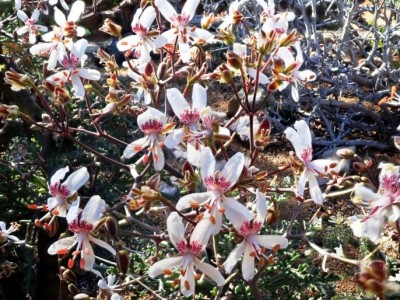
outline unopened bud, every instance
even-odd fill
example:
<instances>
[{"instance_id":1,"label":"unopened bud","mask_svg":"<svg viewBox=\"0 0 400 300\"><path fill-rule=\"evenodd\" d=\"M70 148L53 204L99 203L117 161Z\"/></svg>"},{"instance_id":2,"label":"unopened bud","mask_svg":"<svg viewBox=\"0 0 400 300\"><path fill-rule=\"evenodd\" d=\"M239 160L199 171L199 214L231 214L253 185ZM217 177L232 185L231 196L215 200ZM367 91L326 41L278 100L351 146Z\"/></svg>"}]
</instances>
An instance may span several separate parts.
<instances>
[{"instance_id":1,"label":"unopened bud","mask_svg":"<svg viewBox=\"0 0 400 300\"><path fill-rule=\"evenodd\" d=\"M114 238L117 236L118 232L118 223L116 219L112 217L107 217L105 221L105 227L110 236Z\"/></svg>"},{"instance_id":2,"label":"unopened bud","mask_svg":"<svg viewBox=\"0 0 400 300\"><path fill-rule=\"evenodd\" d=\"M82 293L75 295L73 299L76 300L90 300L90 298L87 294L83 293Z\"/></svg>"},{"instance_id":3,"label":"unopened bud","mask_svg":"<svg viewBox=\"0 0 400 300\"><path fill-rule=\"evenodd\" d=\"M119 250L116 257L116 260L119 271L123 274L126 274L128 271L130 262L130 258L129 254L127 250Z\"/></svg>"},{"instance_id":4,"label":"unopened bud","mask_svg":"<svg viewBox=\"0 0 400 300\"><path fill-rule=\"evenodd\" d=\"M341 158L345 159L349 159L354 158L355 153L354 152L353 150L348 148L343 148L345 149L341 149L337 150L336 154Z\"/></svg>"},{"instance_id":5,"label":"unopened bud","mask_svg":"<svg viewBox=\"0 0 400 300\"><path fill-rule=\"evenodd\" d=\"M229 51L227 54L227 61L229 65L238 70L242 68L243 64L243 58L236 54L236 53Z\"/></svg>"},{"instance_id":6,"label":"unopened bud","mask_svg":"<svg viewBox=\"0 0 400 300\"><path fill-rule=\"evenodd\" d=\"M204 29L208 30L211 26L215 19L214 13L210 13L212 14L204 15L201 20L201 25L202 29Z\"/></svg>"},{"instance_id":7,"label":"unopened bud","mask_svg":"<svg viewBox=\"0 0 400 300\"><path fill-rule=\"evenodd\" d=\"M362 172L366 170L366 167L364 163L358 162L354 162L353 164L353 168L358 172Z\"/></svg>"},{"instance_id":8,"label":"unopened bud","mask_svg":"<svg viewBox=\"0 0 400 300\"><path fill-rule=\"evenodd\" d=\"M76 277L74 273L74 272L69 269L66 269L66 270L62 272L62 279L70 283L75 282L76 282Z\"/></svg>"},{"instance_id":9,"label":"unopened bud","mask_svg":"<svg viewBox=\"0 0 400 300\"><path fill-rule=\"evenodd\" d=\"M33 82L29 76L25 74L21 74L14 71L6 71L5 74L5 81L6 83L11 85L11 89L14 91L18 91L22 89L28 88L33 86Z\"/></svg>"},{"instance_id":10,"label":"unopened bud","mask_svg":"<svg viewBox=\"0 0 400 300\"><path fill-rule=\"evenodd\" d=\"M163 62L158 66L157 71L157 78L160 80L164 80L166 75L167 75L167 73L168 65L165 63Z\"/></svg>"},{"instance_id":11,"label":"unopened bud","mask_svg":"<svg viewBox=\"0 0 400 300\"><path fill-rule=\"evenodd\" d=\"M13 117L18 116L19 112L19 110L18 106L14 105L10 105L0 104L0 119L4 118L5 119L9 119Z\"/></svg>"},{"instance_id":12,"label":"unopened bud","mask_svg":"<svg viewBox=\"0 0 400 300\"><path fill-rule=\"evenodd\" d=\"M295 41L296 43L296 30L292 30L286 37L281 40L280 47L287 47L291 46Z\"/></svg>"},{"instance_id":13,"label":"unopened bud","mask_svg":"<svg viewBox=\"0 0 400 300\"><path fill-rule=\"evenodd\" d=\"M69 284L68 286L68 290L72 295L76 295L78 292L78 291L77 287L73 284ZM75 297L74 298L75 300Z\"/></svg>"}]
</instances>

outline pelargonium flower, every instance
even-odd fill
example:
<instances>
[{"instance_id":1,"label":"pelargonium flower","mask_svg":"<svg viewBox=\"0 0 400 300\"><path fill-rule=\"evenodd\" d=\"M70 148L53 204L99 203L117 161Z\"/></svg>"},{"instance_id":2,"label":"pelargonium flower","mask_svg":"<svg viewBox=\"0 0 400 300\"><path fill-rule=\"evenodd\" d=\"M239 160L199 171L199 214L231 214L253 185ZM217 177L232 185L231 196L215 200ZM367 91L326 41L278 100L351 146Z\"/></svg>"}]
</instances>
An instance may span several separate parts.
<instances>
[{"instance_id":1,"label":"pelargonium flower","mask_svg":"<svg viewBox=\"0 0 400 300\"><path fill-rule=\"evenodd\" d=\"M361 184L356 184L354 190L353 201L356 203L360 203L365 206L366 206L369 211L368 215L364 218L352 224L352 228L358 236L366 237L375 242L378 240L383 230L384 225L386 222L395 223L400 217L400 210L398 206L400 202L400 167L389 163L380 163L381 172L379 178L380 182L379 189L376 193L372 191L368 188Z\"/></svg>"},{"instance_id":2,"label":"pelargonium flower","mask_svg":"<svg viewBox=\"0 0 400 300\"><path fill-rule=\"evenodd\" d=\"M319 186L316 176L320 177L323 176L336 176L340 170L340 166L336 160L330 159L324 159L312 160L312 142L310 129L304 120L294 122L294 129L290 127L285 130L286 137L292 144L295 149L296 155L304 164L304 169L299 180L297 190L300 195L303 196L306 182L309 181L309 190L311 197L315 203L320 205L323 203L324 197Z\"/></svg>"},{"instance_id":3,"label":"pelargonium flower","mask_svg":"<svg viewBox=\"0 0 400 300\"><path fill-rule=\"evenodd\" d=\"M62 30L58 27L54 27L52 31L47 33L42 36L42 38L46 43L41 43L34 45L30 48L30 53L33 55L47 55L49 56L47 68L49 70L54 70L57 64L57 60L62 60L66 52L66 48L63 41L63 37Z\"/></svg>"},{"instance_id":4,"label":"pelargonium flower","mask_svg":"<svg viewBox=\"0 0 400 300\"><path fill-rule=\"evenodd\" d=\"M210 225L211 234L218 233L222 225L222 219L223 213L231 221L236 218L250 221L252 218L252 213L243 205L234 198L225 196L225 193L229 191L235 185L241 174L244 166L244 157L243 153L237 153L229 159L221 171L216 170L216 161L211 149L207 147L202 152L200 167L201 175L203 182L207 189L207 192L190 194L183 197L179 200L176 207L179 211L190 207L195 208L202 206L206 207L209 214L198 222L200 223L204 222Z\"/></svg>"},{"instance_id":5,"label":"pelargonium flower","mask_svg":"<svg viewBox=\"0 0 400 300\"><path fill-rule=\"evenodd\" d=\"M131 35L124 38L118 41L117 45L118 51L127 51L126 55L129 56L132 51L135 57L139 59L141 65L147 64L151 59L150 52L155 50L157 48L162 46L162 42L163 38L157 38L157 47L155 43L154 38L158 36L158 31L151 31L150 28L154 20L155 20L156 14L154 7L148 6L145 10L139 8L136 12L134 16L131 24L132 30L135 35Z\"/></svg>"},{"instance_id":6,"label":"pelargonium flower","mask_svg":"<svg viewBox=\"0 0 400 300\"><path fill-rule=\"evenodd\" d=\"M86 167L81 168L75 171L68 176L66 180L61 183L65 176L69 172L69 168L68 166L57 171L51 178L49 186L49 191L52 196L47 201L47 205L42 208L49 211L49 212L39 220L35 221L38 224L48 217L53 216L49 223L50 225L56 216L63 217L65 218L69 209L71 206L71 201L75 200L75 194L79 188L80 188L86 183L89 178L89 174Z\"/></svg>"},{"instance_id":7,"label":"pelargonium flower","mask_svg":"<svg viewBox=\"0 0 400 300\"><path fill-rule=\"evenodd\" d=\"M166 31L161 34L167 41L168 43L173 44L177 43L183 63L190 61L190 44L194 43L200 40L207 42L213 38L213 34L212 34L206 30L194 27L189 27L189 23L192 19L201 0L187 0L182 9L181 13L179 15L172 5L166 0L155 0L155 4L160 12L171 25L171 29Z\"/></svg>"},{"instance_id":8,"label":"pelargonium flower","mask_svg":"<svg viewBox=\"0 0 400 300\"><path fill-rule=\"evenodd\" d=\"M47 78L47 80L52 82L64 84L66 82L72 82L74 92L77 97L82 98L85 96L85 90L84 86L82 82L82 78L90 80L99 80L101 76L100 72L94 69L86 69L78 67L83 63L85 56L85 51L88 44L87 40L81 39L72 45L71 50L69 54L65 53L62 59L59 58L59 62L64 68L64 70L60 71L53 75Z\"/></svg>"},{"instance_id":9,"label":"pelargonium flower","mask_svg":"<svg viewBox=\"0 0 400 300\"><path fill-rule=\"evenodd\" d=\"M146 111L138 116L137 120L138 126L145 135L145 137L136 140L128 145L123 152L123 156L126 158L130 158L140 151L148 149L148 153L143 156L142 159L146 164L150 156L152 157L154 167L157 172L163 169L165 162L162 147L164 146L164 142L167 142L164 135L173 129L174 125L170 123L167 125L167 117L160 111L149 106ZM166 138L174 138L173 136Z\"/></svg>"},{"instance_id":10,"label":"pelargonium flower","mask_svg":"<svg viewBox=\"0 0 400 300\"><path fill-rule=\"evenodd\" d=\"M116 281L116 275L114 274L109 274L106 279L103 278L98 281L98 287L107 292L110 296L110 300L123 300L123 298L117 293L115 292L121 291L121 288L119 288L120 284Z\"/></svg>"},{"instance_id":11,"label":"pelargonium flower","mask_svg":"<svg viewBox=\"0 0 400 300\"><path fill-rule=\"evenodd\" d=\"M273 91L277 90L281 91L290 85L291 87L291 94L294 101L299 102L298 84L303 84L310 81L314 81L316 78L316 74L310 70L305 70L301 71L299 70L302 65L304 60L300 44L300 42L295 42L295 48L297 53L296 60L294 57L292 52L286 47L280 47L273 59L273 66L272 71L274 76L274 80L269 84L268 89Z\"/></svg>"},{"instance_id":12,"label":"pelargonium flower","mask_svg":"<svg viewBox=\"0 0 400 300\"><path fill-rule=\"evenodd\" d=\"M76 244L76 249L73 253L73 258L69 260L68 267L72 268L77 257L80 256L80 265L81 269L92 270L95 260L95 255L91 243L95 243L99 246L104 248L114 255L117 253L110 245L103 241L94 237L91 234L96 227L103 214L106 205L104 200L97 195L91 197L83 210L79 208L80 201L78 200L74 202L67 215L67 219L69 230L75 234L70 237L63 238L50 245L48 252L51 255L59 254L60 255L67 254Z\"/></svg>"},{"instance_id":13,"label":"pelargonium flower","mask_svg":"<svg viewBox=\"0 0 400 300\"><path fill-rule=\"evenodd\" d=\"M25 23L25 25L21 27L16 31L19 36L20 36L28 32L29 32L29 43L34 44L36 41L36 37L37 31L47 32L48 28L45 26L36 24L37 21L40 15L40 11L36 8L29 19L26 13L21 10L18 10L17 15L19 19Z\"/></svg>"},{"instance_id":14,"label":"pelargonium flower","mask_svg":"<svg viewBox=\"0 0 400 300\"><path fill-rule=\"evenodd\" d=\"M84 12L85 7L85 3L80 0L74 2L67 18L64 13L55 6L54 13L54 17L56 24L63 30L63 35L69 38L72 38L76 36L81 37L85 35L86 31L84 28L76 25L76 22L78 22Z\"/></svg>"},{"instance_id":15,"label":"pelargonium flower","mask_svg":"<svg viewBox=\"0 0 400 300\"><path fill-rule=\"evenodd\" d=\"M264 24L262 28L263 31L268 34L269 32L274 31L279 35L283 35L287 32L289 21L293 21L295 19L295 15L292 11L275 14L275 4L273 0L268 0L268 3L262 0L257 0L257 2L263 9L262 15Z\"/></svg>"},{"instance_id":16,"label":"pelargonium flower","mask_svg":"<svg viewBox=\"0 0 400 300\"><path fill-rule=\"evenodd\" d=\"M243 19L243 15L241 13L239 9L242 4L248 1L246 0L240 0L242 1L234 0L229 6L228 13L224 18L223 22L218 26L218 28L223 30L230 26L239 24Z\"/></svg>"},{"instance_id":17,"label":"pelargonium flower","mask_svg":"<svg viewBox=\"0 0 400 300\"><path fill-rule=\"evenodd\" d=\"M0 245L4 244L7 240L10 240L14 242L21 242L19 238L11 234L12 233L18 230L19 230L20 225L16 223L11 223L11 225L7 230L6 225L6 223L2 221L0 221Z\"/></svg>"},{"instance_id":18,"label":"pelargonium flower","mask_svg":"<svg viewBox=\"0 0 400 300\"><path fill-rule=\"evenodd\" d=\"M259 235L259 232L263 225L267 214L267 204L266 199L263 193L258 190L256 192L256 202L255 206L256 214L255 218L249 221L245 219L239 219L235 218L231 221L238 234L239 234L243 237L243 241L231 252L223 265L227 273L230 273L242 255L243 256L242 265L242 274L244 279L248 281L253 278L255 271L255 258L262 260L263 252L267 249L286 248L288 244L288 240L287 239L277 235Z\"/></svg>"},{"instance_id":19,"label":"pelargonium flower","mask_svg":"<svg viewBox=\"0 0 400 300\"><path fill-rule=\"evenodd\" d=\"M148 275L153 278L163 274L168 275L172 275L172 270L180 268L180 286L182 294L187 297L192 296L195 292L195 277L198 276L195 270L195 267L202 272L215 282L219 286L224 285L224 279L218 270L208 264L201 261L198 257L204 250L208 242L209 236L205 227L198 224L193 231L189 240L185 238L185 229L181 219L177 212L172 212L167 220L167 226L169 237L171 241L180 254L178 257L169 257L157 262L150 267L148 271Z\"/></svg>"}]
</instances>

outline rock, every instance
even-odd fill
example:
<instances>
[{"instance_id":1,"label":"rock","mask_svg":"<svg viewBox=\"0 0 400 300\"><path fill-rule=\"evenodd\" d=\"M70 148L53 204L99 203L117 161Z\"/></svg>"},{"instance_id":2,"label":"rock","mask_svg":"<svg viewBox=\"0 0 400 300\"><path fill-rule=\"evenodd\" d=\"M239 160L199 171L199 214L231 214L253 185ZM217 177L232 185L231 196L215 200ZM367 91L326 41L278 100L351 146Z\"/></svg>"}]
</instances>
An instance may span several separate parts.
<instances>
[{"instance_id":1,"label":"rock","mask_svg":"<svg viewBox=\"0 0 400 300\"><path fill-rule=\"evenodd\" d=\"M179 191L177 187L172 186L164 182L161 182L159 186L159 192L160 192L164 195L169 199L175 199L179 195Z\"/></svg>"}]
</instances>

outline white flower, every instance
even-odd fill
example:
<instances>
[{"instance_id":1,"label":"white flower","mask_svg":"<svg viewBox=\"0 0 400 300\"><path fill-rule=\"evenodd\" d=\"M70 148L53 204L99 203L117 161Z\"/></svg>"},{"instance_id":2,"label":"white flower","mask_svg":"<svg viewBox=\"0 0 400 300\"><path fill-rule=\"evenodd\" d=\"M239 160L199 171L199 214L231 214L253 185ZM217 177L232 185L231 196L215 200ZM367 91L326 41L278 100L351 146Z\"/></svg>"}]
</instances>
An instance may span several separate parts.
<instances>
[{"instance_id":1,"label":"white flower","mask_svg":"<svg viewBox=\"0 0 400 300\"><path fill-rule=\"evenodd\" d=\"M199 222L199 224L204 222L208 224L212 234L217 234L222 226L222 219L223 213L231 221L235 219L242 219L250 221L252 218L252 213L243 205L234 198L228 197L223 194L228 191L235 185L240 176L244 166L244 157L243 153L237 153L227 161L222 171L216 171L216 161L211 149L207 147L201 152L200 171L203 182L207 189L207 192L190 194L183 197L179 200L176 207L179 211L190 207L195 208L202 206L206 207L208 212Z\"/></svg>"},{"instance_id":2,"label":"white flower","mask_svg":"<svg viewBox=\"0 0 400 300\"><path fill-rule=\"evenodd\" d=\"M242 5L249 0L244 0L240 1L236 0L229 5L228 14L224 18L223 22L218 26L218 28L223 30L233 25L237 25L243 18L241 14L239 9L241 5Z\"/></svg>"},{"instance_id":3,"label":"white flower","mask_svg":"<svg viewBox=\"0 0 400 300\"><path fill-rule=\"evenodd\" d=\"M28 32L29 32L29 43L34 44L36 41L36 37L37 31L47 32L48 28L42 25L40 25L36 24L37 21L40 15L40 11L37 9L35 9L30 18L26 15L26 13L21 10L18 10L17 15L19 19L25 23L25 25L20 28L16 31L19 36L20 36Z\"/></svg>"},{"instance_id":4,"label":"white flower","mask_svg":"<svg viewBox=\"0 0 400 300\"><path fill-rule=\"evenodd\" d=\"M155 20L156 14L154 7L148 6L145 10L139 8L136 12L134 16L131 24L132 30L135 34L126 37L117 42L117 47L119 51L128 51L127 55L133 52L135 57L140 61L140 65L144 65L151 61L150 53L156 49L156 45L154 39L156 33L155 31L151 32L150 28L154 20ZM162 42L163 38L157 38L157 48L161 46L167 41Z\"/></svg>"},{"instance_id":5,"label":"white flower","mask_svg":"<svg viewBox=\"0 0 400 300\"><path fill-rule=\"evenodd\" d=\"M267 205L265 195L258 190L257 190L256 193L256 215L254 219L250 220L235 218L231 220L232 223L237 232L243 237L243 241L231 252L223 265L227 273L230 273L239 259L243 256L242 265L242 275L245 280L250 280L254 277L255 269L255 258L261 258L265 249L276 249L277 247L282 248L286 248L288 244L288 240L287 239L277 235L258 235L258 234L264 223L267 212Z\"/></svg>"},{"instance_id":6,"label":"white flower","mask_svg":"<svg viewBox=\"0 0 400 300\"><path fill-rule=\"evenodd\" d=\"M63 35L62 30L58 27L54 27L52 31L47 33L42 36L42 39L47 43L41 43L34 45L30 48L30 53L33 55L48 55L49 57L47 68L49 70L54 70L57 64L57 60L62 60L65 54L66 50L63 40Z\"/></svg>"},{"instance_id":7,"label":"white flower","mask_svg":"<svg viewBox=\"0 0 400 300\"><path fill-rule=\"evenodd\" d=\"M288 27L288 22L295 20L295 14L292 12L284 12L279 14L275 14L275 4L273 0L268 0L268 3L262 0L257 0L258 4L263 8L263 14L262 12L263 20L264 24L262 28L263 31L268 34L272 31L275 31L278 35L282 35L286 34Z\"/></svg>"},{"instance_id":8,"label":"white flower","mask_svg":"<svg viewBox=\"0 0 400 300\"><path fill-rule=\"evenodd\" d=\"M296 121L294 125L294 129L290 127L285 130L286 137L292 144L295 149L296 155L304 164L304 170L300 177L297 190L300 195L303 196L306 182L309 181L309 190L311 197L315 203L320 205L323 203L324 197L318 184L316 176L324 176L337 175L340 169L340 167L337 161L330 159L326 159L312 160L312 142L310 129L305 121L301 120L302 121Z\"/></svg>"},{"instance_id":9,"label":"white flower","mask_svg":"<svg viewBox=\"0 0 400 300\"><path fill-rule=\"evenodd\" d=\"M299 98L298 87L299 83L303 84L310 81L314 81L316 78L316 74L309 70L305 70L301 71L299 70L302 65L304 60L303 57L302 50L300 46L300 42L295 42L295 48L297 53L296 60L294 57L292 52L286 47L282 47L278 50L274 59L274 65L272 69L275 79L269 86L269 90L277 90L281 91L289 85L291 86L291 94L294 101L298 102Z\"/></svg>"},{"instance_id":10,"label":"white flower","mask_svg":"<svg viewBox=\"0 0 400 300\"><path fill-rule=\"evenodd\" d=\"M181 13L179 15L172 5L166 0L155 0L155 4L160 12L171 25L171 29L164 32L160 35L169 43L173 44L177 43L183 63L185 63L189 61L191 57L190 52L190 45L200 40L206 42L212 39L213 35L206 30L194 27L189 28L189 23L192 19L199 4L200 0L187 0L182 9Z\"/></svg>"},{"instance_id":11,"label":"white flower","mask_svg":"<svg viewBox=\"0 0 400 300\"><path fill-rule=\"evenodd\" d=\"M116 254L116 251L109 245L105 242L92 236L91 233L96 227L103 214L106 204L98 195L91 197L89 201L83 210L79 208L79 200L74 202L67 215L67 220L69 228L74 234L73 236L60 239L54 243L49 247L48 252L51 255L60 254L67 254L69 250L76 245L76 251L73 252L73 258L69 260L68 265L71 269L78 255L80 256L80 266L82 269L91 270L93 267L95 261L95 257L91 243L95 243L99 246L104 248L114 255Z\"/></svg>"},{"instance_id":12,"label":"white flower","mask_svg":"<svg viewBox=\"0 0 400 300\"><path fill-rule=\"evenodd\" d=\"M185 230L181 219L177 212L172 212L167 220L167 226L169 237L171 241L180 254L178 257L169 257L157 262L150 267L148 271L148 275L153 278L159 276L160 274L171 275L174 269L180 268L180 273L181 291L184 296L188 297L194 294L195 282L195 268L202 272L215 282L219 286L224 285L224 279L218 270L208 264L201 261L198 257L204 250L207 244L209 237L205 228L200 223L196 226L191 235L189 241L185 237Z\"/></svg>"},{"instance_id":13,"label":"white flower","mask_svg":"<svg viewBox=\"0 0 400 300\"><path fill-rule=\"evenodd\" d=\"M368 215L364 219L354 221L351 226L355 235L369 238L372 242L376 242L380 237L386 222L395 223L400 217L400 210L398 206L400 202L400 167L392 164L382 163L378 166L382 169L379 177L380 181L379 191L375 193L361 184L355 184L354 191L353 202L365 205L369 211Z\"/></svg>"},{"instance_id":14,"label":"white flower","mask_svg":"<svg viewBox=\"0 0 400 300\"><path fill-rule=\"evenodd\" d=\"M5 222L0 221L0 241L3 242L3 239L10 240L11 240L14 242L21 242L19 238L11 234L12 233L18 230L20 225L19 225L16 223L11 223L11 225L7 230Z\"/></svg>"},{"instance_id":15,"label":"white flower","mask_svg":"<svg viewBox=\"0 0 400 300\"><path fill-rule=\"evenodd\" d=\"M59 62L64 68L64 70L60 71L53 75L47 78L48 81L52 81L56 83L63 83L71 81L75 95L80 98L85 98L85 89L81 78L91 80L99 80L101 76L100 72L94 69L86 69L77 67L81 64L85 57L85 50L88 43L86 39L81 39L72 45L71 52L69 55L66 52L63 57Z\"/></svg>"},{"instance_id":16,"label":"white flower","mask_svg":"<svg viewBox=\"0 0 400 300\"><path fill-rule=\"evenodd\" d=\"M162 148L164 145L165 133L172 129L172 125L166 123L167 119L165 115L158 110L151 107L148 107L146 111L138 116L137 121L138 126L145 135L145 137L136 140L128 145L123 152L123 156L126 158L130 158L140 151L148 149L148 153L143 156L144 163L146 163L151 155L154 167L157 172L163 169L165 162L164 156Z\"/></svg>"},{"instance_id":17,"label":"white flower","mask_svg":"<svg viewBox=\"0 0 400 300\"><path fill-rule=\"evenodd\" d=\"M54 17L56 23L63 31L63 35L67 37L72 38L76 36L81 37L85 34L86 30L82 27L76 25L75 23L79 21L81 17L84 12L85 7L85 3L79 0L74 2L67 18L64 13L55 6L54 12L55 16Z\"/></svg>"}]
</instances>

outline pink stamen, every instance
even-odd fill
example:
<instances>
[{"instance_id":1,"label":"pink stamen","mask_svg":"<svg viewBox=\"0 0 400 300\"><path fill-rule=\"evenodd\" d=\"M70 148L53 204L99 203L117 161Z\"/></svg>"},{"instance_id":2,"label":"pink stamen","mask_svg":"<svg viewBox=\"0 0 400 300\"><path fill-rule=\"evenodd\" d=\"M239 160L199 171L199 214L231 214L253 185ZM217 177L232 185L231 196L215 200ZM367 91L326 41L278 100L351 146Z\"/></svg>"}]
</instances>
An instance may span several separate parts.
<instances>
[{"instance_id":1,"label":"pink stamen","mask_svg":"<svg viewBox=\"0 0 400 300\"><path fill-rule=\"evenodd\" d=\"M153 133L159 134L162 130L164 126L160 121L154 119L150 119L143 124L141 125L141 129L145 134L149 135Z\"/></svg>"},{"instance_id":2,"label":"pink stamen","mask_svg":"<svg viewBox=\"0 0 400 300\"><path fill-rule=\"evenodd\" d=\"M181 121L186 125L193 124L197 124L200 119L200 115L197 109L196 108L194 109L186 109L180 116Z\"/></svg>"},{"instance_id":3,"label":"pink stamen","mask_svg":"<svg viewBox=\"0 0 400 300\"><path fill-rule=\"evenodd\" d=\"M76 233L80 233L82 231L91 232L94 228L95 227L91 224L85 221L80 221L74 220L70 225L69 223L69 228L72 232Z\"/></svg>"},{"instance_id":4,"label":"pink stamen","mask_svg":"<svg viewBox=\"0 0 400 300\"><path fill-rule=\"evenodd\" d=\"M226 192L229 188L231 186L231 182L230 182L224 177L222 175L221 177L219 172L216 172L215 174L206 178L205 178L204 182L207 188L207 190L211 191L220 190L223 192Z\"/></svg>"}]
</instances>

